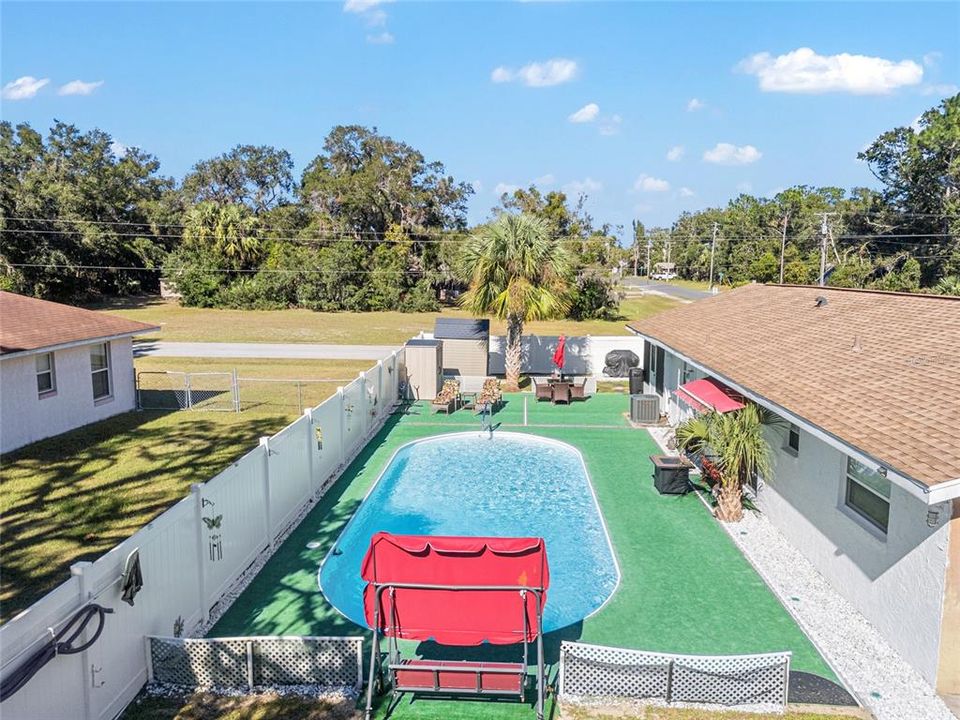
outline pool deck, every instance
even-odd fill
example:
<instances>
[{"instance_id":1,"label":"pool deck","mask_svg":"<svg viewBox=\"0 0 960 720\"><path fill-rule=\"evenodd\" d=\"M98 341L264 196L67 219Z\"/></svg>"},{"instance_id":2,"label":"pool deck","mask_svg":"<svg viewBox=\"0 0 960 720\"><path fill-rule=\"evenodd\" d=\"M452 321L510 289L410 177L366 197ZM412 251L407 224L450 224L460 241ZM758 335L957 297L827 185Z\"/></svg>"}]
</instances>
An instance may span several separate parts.
<instances>
[{"instance_id":1,"label":"pool deck","mask_svg":"<svg viewBox=\"0 0 960 720\"><path fill-rule=\"evenodd\" d=\"M546 636L549 663L556 659L560 639L683 654L759 653L790 650L795 678L837 680L822 657L696 495L662 497L652 488L650 455L660 451L648 432L632 428L626 419L628 397L611 392L566 407L534 402L532 395L507 395L505 405L492 419L504 429L535 434L569 443L581 451L613 543L621 573L621 584L604 608L584 621ZM392 416L212 629L210 636L253 635L352 635L368 633L338 613L318 589L317 570L327 552L398 447L417 438L481 427L475 413L463 409L449 416L432 414L426 405L417 404ZM531 717L529 704L419 701L400 704L393 717ZM524 396L527 400L527 423L524 427Z\"/></svg>"}]
</instances>

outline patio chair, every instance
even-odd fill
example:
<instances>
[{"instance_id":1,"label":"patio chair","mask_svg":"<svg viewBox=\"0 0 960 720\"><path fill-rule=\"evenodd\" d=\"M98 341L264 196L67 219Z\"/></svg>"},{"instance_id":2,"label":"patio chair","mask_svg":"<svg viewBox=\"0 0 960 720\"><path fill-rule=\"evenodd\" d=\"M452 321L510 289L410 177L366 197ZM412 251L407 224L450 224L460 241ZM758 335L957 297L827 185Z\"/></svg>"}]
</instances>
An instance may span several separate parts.
<instances>
[{"instance_id":1,"label":"patio chair","mask_svg":"<svg viewBox=\"0 0 960 720\"><path fill-rule=\"evenodd\" d=\"M434 413L441 412L448 414L456 410L458 406L460 390L460 385L458 381L454 380L446 380L443 385L440 392L432 402L431 406Z\"/></svg>"},{"instance_id":2,"label":"patio chair","mask_svg":"<svg viewBox=\"0 0 960 720\"><path fill-rule=\"evenodd\" d=\"M570 394L571 400L585 400L587 396L585 392L586 379L581 382L573 384L570 389Z\"/></svg>"},{"instance_id":3,"label":"patio chair","mask_svg":"<svg viewBox=\"0 0 960 720\"><path fill-rule=\"evenodd\" d=\"M484 381L483 386L476 399L475 408L479 411L488 410L492 413L498 408L502 401L502 395L499 381L494 378L489 378Z\"/></svg>"},{"instance_id":4,"label":"patio chair","mask_svg":"<svg viewBox=\"0 0 960 720\"><path fill-rule=\"evenodd\" d=\"M571 400L571 386L566 383L557 383L552 386L552 402L555 404L569 404Z\"/></svg>"},{"instance_id":5,"label":"patio chair","mask_svg":"<svg viewBox=\"0 0 960 720\"><path fill-rule=\"evenodd\" d=\"M534 384L535 390L535 398L537 401L544 400L553 400L552 386L547 382L535 379L531 379Z\"/></svg>"}]
</instances>

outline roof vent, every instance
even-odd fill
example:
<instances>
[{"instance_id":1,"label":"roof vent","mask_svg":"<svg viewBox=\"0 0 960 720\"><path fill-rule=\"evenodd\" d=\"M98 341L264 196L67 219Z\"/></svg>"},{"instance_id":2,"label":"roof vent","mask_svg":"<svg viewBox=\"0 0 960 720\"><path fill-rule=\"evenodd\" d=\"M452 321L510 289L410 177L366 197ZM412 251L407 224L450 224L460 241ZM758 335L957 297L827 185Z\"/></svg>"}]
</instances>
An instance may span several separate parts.
<instances>
[{"instance_id":1,"label":"roof vent","mask_svg":"<svg viewBox=\"0 0 960 720\"><path fill-rule=\"evenodd\" d=\"M815 303L815 307L822 307L827 305L829 300L824 296L817 296Z\"/></svg>"}]
</instances>

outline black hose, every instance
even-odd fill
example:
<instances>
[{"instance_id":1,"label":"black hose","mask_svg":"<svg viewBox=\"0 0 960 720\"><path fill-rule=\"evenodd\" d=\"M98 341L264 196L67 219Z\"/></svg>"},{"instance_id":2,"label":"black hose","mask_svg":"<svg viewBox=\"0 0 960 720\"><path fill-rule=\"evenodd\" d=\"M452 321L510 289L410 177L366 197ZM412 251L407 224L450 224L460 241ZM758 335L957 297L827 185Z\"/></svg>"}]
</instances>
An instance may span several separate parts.
<instances>
[{"instance_id":1,"label":"black hose","mask_svg":"<svg viewBox=\"0 0 960 720\"><path fill-rule=\"evenodd\" d=\"M62 629L49 640L19 667L0 683L0 702L5 701L28 683L44 666L58 655L68 655L82 652L92 646L98 639L104 628L106 614L114 613L114 610L92 603L77 611ZM84 631L87 625L95 615L98 619L98 626L92 637L82 645L74 647L73 643ZM72 627L78 623L77 627Z\"/></svg>"}]
</instances>

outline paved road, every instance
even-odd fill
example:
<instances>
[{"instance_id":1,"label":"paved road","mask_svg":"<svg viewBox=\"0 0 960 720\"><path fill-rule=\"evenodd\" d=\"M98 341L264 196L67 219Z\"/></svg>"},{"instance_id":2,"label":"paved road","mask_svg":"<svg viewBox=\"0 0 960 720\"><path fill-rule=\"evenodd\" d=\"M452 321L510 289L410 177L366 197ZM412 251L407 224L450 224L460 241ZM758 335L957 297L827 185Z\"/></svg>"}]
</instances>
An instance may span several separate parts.
<instances>
[{"instance_id":1,"label":"paved road","mask_svg":"<svg viewBox=\"0 0 960 720\"><path fill-rule=\"evenodd\" d=\"M653 281L648 283L645 278L625 277L622 283L628 288L654 292L678 299L688 301L703 299L712 296L710 292Z\"/></svg>"},{"instance_id":2,"label":"paved road","mask_svg":"<svg viewBox=\"0 0 960 720\"><path fill-rule=\"evenodd\" d=\"M134 356L169 357L244 358L349 360L380 360L386 358L397 348L393 346L371 345L309 344L239 343L187 342L173 342L154 340L142 340L134 343Z\"/></svg>"}]
</instances>

